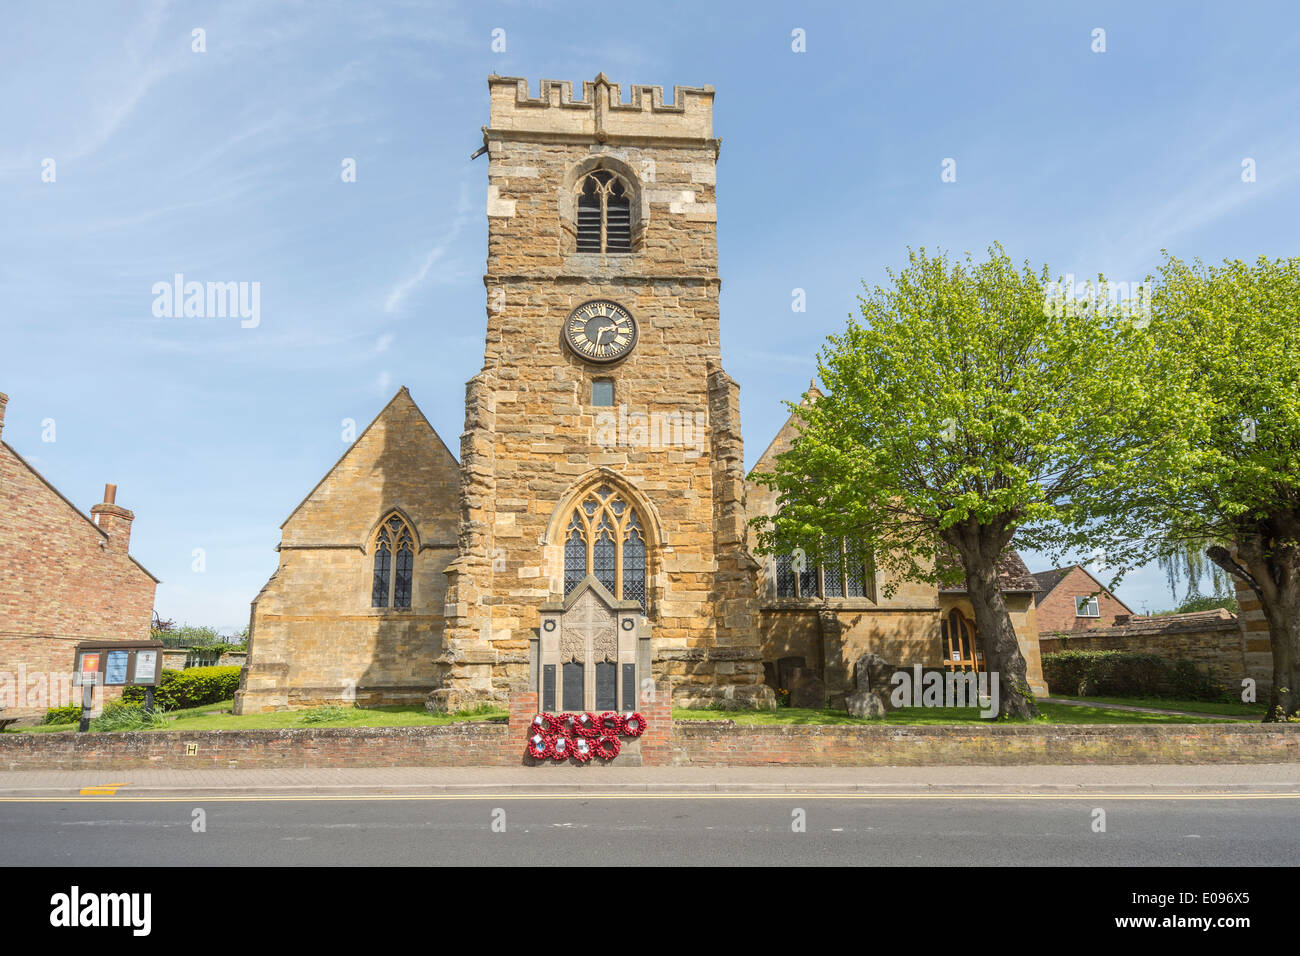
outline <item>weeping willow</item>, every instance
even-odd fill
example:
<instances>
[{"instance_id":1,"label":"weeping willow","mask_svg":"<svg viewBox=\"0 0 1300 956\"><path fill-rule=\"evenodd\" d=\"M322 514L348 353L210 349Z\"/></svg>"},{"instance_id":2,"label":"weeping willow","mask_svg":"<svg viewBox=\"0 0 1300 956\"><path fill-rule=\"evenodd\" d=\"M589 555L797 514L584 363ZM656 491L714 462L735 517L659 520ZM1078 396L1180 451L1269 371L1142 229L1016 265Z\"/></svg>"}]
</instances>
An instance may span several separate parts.
<instances>
[{"instance_id":1,"label":"weeping willow","mask_svg":"<svg viewBox=\"0 0 1300 956\"><path fill-rule=\"evenodd\" d=\"M1185 581L1187 589L1183 601L1205 594L1209 596L1233 595L1235 589L1231 576L1206 556L1206 549L1217 542L1206 541L1172 543L1169 548L1157 556L1157 565L1165 573L1172 597L1178 601L1178 585ZM1202 580L1209 584L1208 593L1201 590Z\"/></svg>"}]
</instances>

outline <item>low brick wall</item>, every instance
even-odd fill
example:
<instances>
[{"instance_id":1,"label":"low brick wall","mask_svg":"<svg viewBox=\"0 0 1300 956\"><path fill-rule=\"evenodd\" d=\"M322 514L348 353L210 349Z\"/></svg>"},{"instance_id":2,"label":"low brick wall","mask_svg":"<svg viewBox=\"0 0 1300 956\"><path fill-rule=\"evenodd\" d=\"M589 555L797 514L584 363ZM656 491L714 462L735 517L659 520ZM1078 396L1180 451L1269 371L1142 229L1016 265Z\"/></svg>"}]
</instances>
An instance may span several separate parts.
<instances>
[{"instance_id":1,"label":"low brick wall","mask_svg":"<svg viewBox=\"0 0 1300 956\"><path fill-rule=\"evenodd\" d=\"M901 727L860 725L803 726L735 725L725 721L676 721L673 726L672 763L681 766L887 766L1040 764L1229 763L1265 763L1300 762L1300 725L1212 724L1164 725L1110 725Z\"/></svg>"},{"instance_id":2,"label":"low brick wall","mask_svg":"<svg viewBox=\"0 0 1300 956\"><path fill-rule=\"evenodd\" d=\"M1119 725L906 727L855 725L817 726L743 726L724 721L668 721L647 715L647 730L638 747L642 765L715 766L882 766L1043 764L1226 763L1300 762L1300 725L1221 724L1140 726ZM520 700L508 724L466 723L445 726L91 734L0 734L0 770L282 768L442 766L519 766L535 763L526 753L527 725L534 711Z\"/></svg>"},{"instance_id":3,"label":"low brick wall","mask_svg":"<svg viewBox=\"0 0 1300 956\"><path fill-rule=\"evenodd\" d=\"M481 765L520 764L523 745L508 748L509 730L505 724L466 723L443 726L177 732L171 731L115 733L9 733L0 735L0 769L17 770L127 769L136 768L181 769L448 766L470 762Z\"/></svg>"}]
</instances>

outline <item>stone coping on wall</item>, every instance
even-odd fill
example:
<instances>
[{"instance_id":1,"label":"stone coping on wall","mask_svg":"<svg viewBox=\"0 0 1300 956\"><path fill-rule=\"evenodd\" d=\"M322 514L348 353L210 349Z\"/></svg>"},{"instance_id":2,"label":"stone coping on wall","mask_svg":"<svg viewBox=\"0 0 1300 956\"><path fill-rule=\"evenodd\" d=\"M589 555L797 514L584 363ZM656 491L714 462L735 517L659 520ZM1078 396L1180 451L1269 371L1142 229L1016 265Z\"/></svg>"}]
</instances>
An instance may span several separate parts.
<instances>
[{"instance_id":1,"label":"stone coping on wall","mask_svg":"<svg viewBox=\"0 0 1300 956\"><path fill-rule=\"evenodd\" d=\"M873 726L869 725L742 725L718 721L672 721L665 747L647 747L641 752L643 765L712 766L884 766L1045 764L1226 763L1300 763L1300 724L1030 725ZM11 733L0 735L0 770L124 769L149 767L168 769L466 766L521 766L532 762L525 752L527 725L513 719L511 724L478 722L433 726L35 734Z\"/></svg>"}]
</instances>

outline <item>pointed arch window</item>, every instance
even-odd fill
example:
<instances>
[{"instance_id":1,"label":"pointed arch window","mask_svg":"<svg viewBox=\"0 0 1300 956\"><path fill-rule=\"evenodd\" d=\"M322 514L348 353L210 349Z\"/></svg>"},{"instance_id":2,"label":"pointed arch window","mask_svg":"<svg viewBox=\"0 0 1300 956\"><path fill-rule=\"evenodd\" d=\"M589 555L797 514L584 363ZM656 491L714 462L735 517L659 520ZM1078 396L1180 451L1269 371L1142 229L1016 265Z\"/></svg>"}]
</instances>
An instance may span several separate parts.
<instances>
[{"instance_id":1,"label":"pointed arch window","mask_svg":"<svg viewBox=\"0 0 1300 956\"><path fill-rule=\"evenodd\" d=\"M643 523L636 509L613 486L601 485L580 499L566 528L564 543L564 593L567 598L588 574L593 574L617 599L638 601L644 611L646 605L647 547Z\"/></svg>"},{"instance_id":2,"label":"pointed arch window","mask_svg":"<svg viewBox=\"0 0 1300 956\"><path fill-rule=\"evenodd\" d=\"M627 253L631 251L631 191L621 178L610 170L596 169L584 176L577 184L577 251L591 253Z\"/></svg>"},{"instance_id":3,"label":"pointed arch window","mask_svg":"<svg viewBox=\"0 0 1300 956\"><path fill-rule=\"evenodd\" d=\"M375 534L373 548L372 608L407 608L411 606L413 581L414 539L409 525L399 514L393 513L381 523Z\"/></svg>"},{"instance_id":4,"label":"pointed arch window","mask_svg":"<svg viewBox=\"0 0 1300 956\"><path fill-rule=\"evenodd\" d=\"M955 609L941 622L941 648L944 658L944 666L949 671L985 671L984 655L978 644L973 623L966 619L959 610Z\"/></svg>"}]
</instances>

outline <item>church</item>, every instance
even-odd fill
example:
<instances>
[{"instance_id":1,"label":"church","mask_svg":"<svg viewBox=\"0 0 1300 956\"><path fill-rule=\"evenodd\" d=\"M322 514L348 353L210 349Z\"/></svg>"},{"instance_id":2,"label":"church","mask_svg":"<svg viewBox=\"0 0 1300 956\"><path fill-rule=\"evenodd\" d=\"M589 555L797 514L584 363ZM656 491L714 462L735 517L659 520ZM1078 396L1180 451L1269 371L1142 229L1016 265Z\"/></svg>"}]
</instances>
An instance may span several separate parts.
<instances>
[{"instance_id":1,"label":"church","mask_svg":"<svg viewBox=\"0 0 1300 956\"><path fill-rule=\"evenodd\" d=\"M737 383L722 368L715 177L721 142L713 135L713 88L675 86L670 103L658 86L632 86L629 100L601 73L575 99L570 83L543 80L535 97L524 78L490 77L490 122L482 131L488 160L486 326L483 367L468 383L458 459L403 387L283 523L278 568L252 603L248 660L235 701L236 714L354 701L366 705L419 703L448 712L505 702L515 686L536 691L543 711L631 710L651 688L681 706L771 707L792 682L817 701L842 704L857 656L872 650L897 665L971 670L982 663L965 592L915 584L886 589L869 557L844 542L839 563L804 568L783 557L755 558L749 519L775 506L769 490L746 480ZM1001 580L1035 692L1043 693L1031 574L1012 554ZM764 471L796 434L789 420L757 464Z\"/></svg>"}]
</instances>

